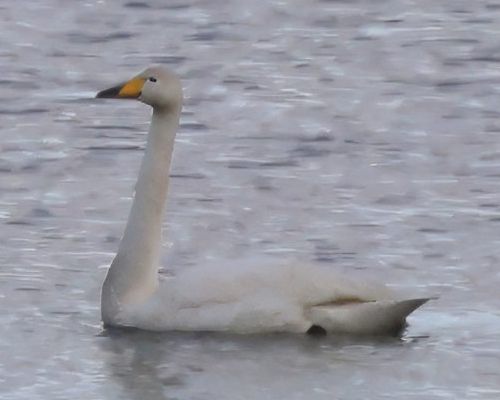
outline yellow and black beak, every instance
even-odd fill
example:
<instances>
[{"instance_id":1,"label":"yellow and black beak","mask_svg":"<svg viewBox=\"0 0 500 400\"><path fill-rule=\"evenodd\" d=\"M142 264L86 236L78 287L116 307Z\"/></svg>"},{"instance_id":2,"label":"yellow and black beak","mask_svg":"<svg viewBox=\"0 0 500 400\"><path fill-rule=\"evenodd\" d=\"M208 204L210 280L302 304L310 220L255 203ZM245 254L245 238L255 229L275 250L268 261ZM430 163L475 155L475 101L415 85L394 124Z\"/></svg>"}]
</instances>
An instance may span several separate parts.
<instances>
[{"instance_id":1,"label":"yellow and black beak","mask_svg":"<svg viewBox=\"0 0 500 400\"><path fill-rule=\"evenodd\" d=\"M128 99L134 99L138 98L141 94L142 89L145 82L145 78L136 77L122 84L113 87L108 89L103 90L97 93L96 98L114 98L121 99L119 98Z\"/></svg>"}]
</instances>

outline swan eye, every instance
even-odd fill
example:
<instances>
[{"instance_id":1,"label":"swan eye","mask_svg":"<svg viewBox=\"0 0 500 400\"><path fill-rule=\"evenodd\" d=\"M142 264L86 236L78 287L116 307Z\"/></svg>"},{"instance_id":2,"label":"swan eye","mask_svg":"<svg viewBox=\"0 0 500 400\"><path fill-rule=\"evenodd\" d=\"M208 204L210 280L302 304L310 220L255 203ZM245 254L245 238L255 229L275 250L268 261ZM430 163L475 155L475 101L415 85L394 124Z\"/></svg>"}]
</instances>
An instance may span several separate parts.
<instances>
[{"instance_id":1,"label":"swan eye","mask_svg":"<svg viewBox=\"0 0 500 400\"><path fill-rule=\"evenodd\" d=\"M149 77L148 80L151 82L157 82L157 79L153 77Z\"/></svg>"}]
</instances>

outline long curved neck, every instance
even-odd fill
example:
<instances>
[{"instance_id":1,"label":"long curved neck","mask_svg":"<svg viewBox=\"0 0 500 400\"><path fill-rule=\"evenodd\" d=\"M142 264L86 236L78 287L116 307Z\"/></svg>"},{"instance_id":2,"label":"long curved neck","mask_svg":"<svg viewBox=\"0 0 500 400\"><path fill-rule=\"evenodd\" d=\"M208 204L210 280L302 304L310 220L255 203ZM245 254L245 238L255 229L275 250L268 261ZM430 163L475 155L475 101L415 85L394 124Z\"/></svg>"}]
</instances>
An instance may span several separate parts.
<instances>
[{"instance_id":1,"label":"long curved neck","mask_svg":"<svg viewBox=\"0 0 500 400\"><path fill-rule=\"evenodd\" d=\"M121 301L132 302L143 300L155 290L158 284L158 268L161 244L161 230L164 210L168 188L170 167L175 137L179 122L180 113L180 109L154 110L147 140L147 144L136 185L135 195L126 227L117 255L111 266L106 279L114 294L119 297Z\"/></svg>"}]
</instances>

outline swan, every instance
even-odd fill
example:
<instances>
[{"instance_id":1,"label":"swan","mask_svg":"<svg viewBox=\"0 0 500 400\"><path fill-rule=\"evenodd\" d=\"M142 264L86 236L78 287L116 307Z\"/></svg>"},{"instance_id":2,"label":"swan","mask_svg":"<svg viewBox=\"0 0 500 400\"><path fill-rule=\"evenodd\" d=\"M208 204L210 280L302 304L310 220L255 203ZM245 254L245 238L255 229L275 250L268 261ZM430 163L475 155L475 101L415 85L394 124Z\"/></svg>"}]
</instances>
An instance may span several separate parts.
<instances>
[{"instance_id":1,"label":"swan","mask_svg":"<svg viewBox=\"0 0 500 400\"><path fill-rule=\"evenodd\" d=\"M382 284L374 284L340 274L325 266L293 263L225 266L221 265L188 268L171 277L160 277L158 273L162 232L161 228L169 181L169 173L176 133L180 119L183 97L181 81L175 74L161 66L152 66L128 81L97 93L96 98L135 99L152 107L152 118L129 217L116 255L106 275L101 291L101 315L104 326L132 327L146 330L161 331L221 331L238 333L291 332L295 333L392 334L400 332L408 315L430 299L426 298L399 299Z\"/></svg>"}]
</instances>

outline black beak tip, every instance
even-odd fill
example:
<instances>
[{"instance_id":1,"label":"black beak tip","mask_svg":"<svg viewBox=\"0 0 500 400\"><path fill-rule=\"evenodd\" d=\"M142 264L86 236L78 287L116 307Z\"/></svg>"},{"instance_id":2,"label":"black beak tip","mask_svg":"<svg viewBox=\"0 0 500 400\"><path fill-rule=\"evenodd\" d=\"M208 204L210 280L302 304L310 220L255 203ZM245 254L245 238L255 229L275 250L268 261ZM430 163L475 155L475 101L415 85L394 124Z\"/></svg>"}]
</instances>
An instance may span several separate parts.
<instances>
[{"instance_id":1,"label":"black beak tip","mask_svg":"<svg viewBox=\"0 0 500 400\"><path fill-rule=\"evenodd\" d=\"M117 86L115 87L114 87L107 89L101 91L96 94L95 98L114 98L118 97L119 93L121 89L121 86Z\"/></svg>"}]
</instances>

